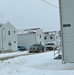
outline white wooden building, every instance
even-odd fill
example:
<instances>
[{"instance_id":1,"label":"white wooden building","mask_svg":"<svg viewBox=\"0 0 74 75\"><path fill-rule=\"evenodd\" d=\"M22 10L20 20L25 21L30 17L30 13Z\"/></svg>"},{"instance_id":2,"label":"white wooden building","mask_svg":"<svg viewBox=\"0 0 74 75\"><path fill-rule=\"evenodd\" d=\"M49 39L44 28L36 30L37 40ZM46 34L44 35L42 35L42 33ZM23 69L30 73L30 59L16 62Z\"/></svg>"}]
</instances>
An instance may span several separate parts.
<instances>
[{"instance_id":1,"label":"white wooden building","mask_svg":"<svg viewBox=\"0 0 74 75\"><path fill-rule=\"evenodd\" d=\"M47 44L49 42L55 41L58 42L59 38L59 32L57 31L51 31L47 32L44 32L44 43Z\"/></svg>"},{"instance_id":2,"label":"white wooden building","mask_svg":"<svg viewBox=\"0 0 74 75\"><path fill-rule=\"evenodd\" d=\"M60 23L61 27L61 32L62 46L62 59L64 63L74 62L74 0L59 0L60 12L60 21L61 25Z\"/></svg>"},{"instance_id":3,"label":"white wooden building","mask_svg":"<svg viewBox=\"0 0 74 75\"><path fill-rule=\"evenodd\" d=\"M43 44L44 46L44 39L43 34L43 30L39 28L34 28L32 29L28 29L24 30L24 29L18 32L17 36L18 38L18 45L24 45L28 50L29 48L32 44Z\"/></svg>"},{"instance_id":4,"label":"white wooden building","mask_svg":"<svg viewBox=\"0 0 74 75\"><path fill-rule=\"evenodd\" d=\"M17 51L17 31L13 25L9 22L5 22L7 23L0 23L0 52L6 52L13 51Z\"/></svg>"}]
</instances>

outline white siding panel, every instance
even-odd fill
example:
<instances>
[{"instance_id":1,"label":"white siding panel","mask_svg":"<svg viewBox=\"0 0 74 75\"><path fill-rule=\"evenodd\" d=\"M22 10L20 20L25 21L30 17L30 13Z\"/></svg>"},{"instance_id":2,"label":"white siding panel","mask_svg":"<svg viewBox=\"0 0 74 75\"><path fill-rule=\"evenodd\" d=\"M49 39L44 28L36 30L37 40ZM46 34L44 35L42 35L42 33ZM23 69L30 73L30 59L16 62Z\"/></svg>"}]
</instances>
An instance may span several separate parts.
<instances>
[{"instance_id":1,"label":"white siding panel","mask_svg":"<svg viewBox=\"0 0 74 75\"><path fill-rule=\"evenodd\" d=\"M71 43L64 43L64 60L67 62L74 62L74 45L73 47L74 43L74 42L69 42Z\"/></svg>"},{"instance_id":2,"label":"white siding panel","mask_svg":"<svg viewBox=\"0 0 74 75\"><path fill-rule=\"evenodd\" d=\"M61 20L62 18L61 23L62 21L62 27L61 25L63 32L63 43L62 41L63 45L64 51L63 55L65 63L66 62L74 62L74 0L58 0L61 1L61 13L62 17ZM64 27L63 25L67 24L65 25L70 24L70 26L68 27Z\"/></svg>"},{"instance_id":3,"label":"white siding panel","mask_svg":"<svg viewBox=\"0 0 74 75\"><path fill-rule=\"evenodd\" d=\"M74 53L74 45L73 47L74 42L69 42L71 43L67 42L69 43L64 43L64 48L65 50L64 51L66 56L68 53Z\"/></svg>"},{"instance_id":4,"label":"white siding panel","mask_svg":"<svg viewBox=\"0 0 74 75\"><path fill-rule=\"evenodd\" d=\"M64 38L64 42L74 42L74 33L69 34L71 33L65 33L63 34Z\"/></svg>"}]
</instances>

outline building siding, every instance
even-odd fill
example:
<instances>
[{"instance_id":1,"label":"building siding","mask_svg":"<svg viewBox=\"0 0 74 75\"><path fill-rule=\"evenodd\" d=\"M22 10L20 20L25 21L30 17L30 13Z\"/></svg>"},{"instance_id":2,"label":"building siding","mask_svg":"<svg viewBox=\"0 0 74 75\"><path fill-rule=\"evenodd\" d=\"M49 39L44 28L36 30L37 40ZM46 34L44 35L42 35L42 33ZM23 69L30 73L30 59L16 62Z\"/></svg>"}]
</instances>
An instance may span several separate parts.
<instances>
[{"instance_id":1,"label":"building siding","mask_svg":"<svg viewBox=\"0 0 74 75\"><path fill-rule=\"evenodd\" d=\"M1 28L1 40L0 38L1 46L0 44L1 48L0 50L3 52L9 50L13 51L17 51L17 31L9 22L5 23ZM10 35L8 35L8 31L10 31ZM9 46L9 43L11 43L11 46ZM16 43L14 42L15 40L16 42ZM15 34L14 32L15 30Z\"/></svg>"},{"instance_id":2,"label":"building siding","mask_svg":"<svg viewBox=\"0 0 74 75\"><path fill-rule=\"evenodd\" d=\"M63 61L66 62L74 62L74 57L73 59L74 55L74 20L73 22L74 18L74 0L59 0L60 4L61 2L60 7L60 14L61 24L62 38L63 42L62 40L62 45L63 53L62 51L63 55Z\"/></svg>"},{"instance_id":3,"label":"building siding","mask_svg":"<svg viewBox=\"0 0 74 75\"><path fill-rule=\"evenodd\" d=\"M36 42L35 37L36 39L35 34L18 34L18 45L24 45L28 50L30 46Z\"/></svg>"}]
</instances>

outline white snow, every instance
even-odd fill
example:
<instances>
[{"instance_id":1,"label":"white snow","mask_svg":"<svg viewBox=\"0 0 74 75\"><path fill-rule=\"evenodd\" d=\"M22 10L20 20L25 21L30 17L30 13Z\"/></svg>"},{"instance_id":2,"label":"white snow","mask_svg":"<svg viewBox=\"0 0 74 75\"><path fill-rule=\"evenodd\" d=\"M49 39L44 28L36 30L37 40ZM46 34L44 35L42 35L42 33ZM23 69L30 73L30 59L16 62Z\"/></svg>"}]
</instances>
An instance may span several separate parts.
<instances>
[{"instance_id":1,"label":"white snow","mask_svg":"<svg viewBox=\"0 0 74 75\"><path fill-rule=\"evenodd\" d=\"M28 51L19 52L18 50L18 52L8 53L4 53L0 54L0 58L12 56L15 55L13 56L17 55L28 54Z\"/></svg>"},{"instance_id":2,"label":"white snow","mask_svg":"<svg viewBox=\"0 0 74 75\"><path fill-rule=\"evenodd\" d=\"M44 52L46 53L42 53L31 55L21 56L11 59L6 60L4 61L0 61L0 75L74 75L74 63L70 63L62 64L62 60L54 60L53 53L54 52ZM19 55L19 52L18 53Z\"/></svg>"}]
</instances>

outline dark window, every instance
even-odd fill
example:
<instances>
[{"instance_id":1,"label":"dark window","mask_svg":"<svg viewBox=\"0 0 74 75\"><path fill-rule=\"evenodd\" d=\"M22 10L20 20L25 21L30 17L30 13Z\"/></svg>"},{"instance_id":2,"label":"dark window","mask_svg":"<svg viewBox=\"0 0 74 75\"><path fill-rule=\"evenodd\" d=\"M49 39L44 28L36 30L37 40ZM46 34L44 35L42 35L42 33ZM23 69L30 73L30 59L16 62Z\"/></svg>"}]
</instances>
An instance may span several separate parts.
<instances>
[{"instance_id":1,"label":"dark window","mask_svg":"<svg viewBox=\"0 0 74 75\"><path fill-rule=\"evenodd\" d=\"M54 45L54 43L48 43L45 45Z\"/></svg>"},{"instance_id":2,"label":"dark window","mask_svg":"<svg viewBox=\"0 0 74 75\"><path fill-rule=\"evenodd\" d=\"M15 31L14 32L15 34Z\"/></svg>"},{"instance_id":3,"label":"dark window","mask_svg":"<svg viewBox=\"0 0 74 75\"><path fill-rule=\"evenodd\" d=\"M8 31L8 35L10 35L10 31Z\"/></svg>"},{"instance_id":4,"label":"dark window","mask_svg":"<svg viewBox=\"0 0 74 75\"><path fill-rule=\"evenodd\" d=\"M9 46L11 46L11 43L8 43Z\"/></svg>"},{"instance_id":5,"label":"dark window","mask_svg":"<svg viewBox=\"0 0 74 75\"><path fill-rule=\"evenodd\" d=\"M50 39L53 39L52 35L51 37L50 35Z\"/></svg>"},{"instance_id":6,"label":"dark window","mask_svg":"<svg viewBox=\"0 0 74 75\"><path fill-rule=\"evenodd\" d=\"M13 42L16 43L16 41Z\"/></svg>"},{"instance_id":7,"label":"dark window","mask_svg":"<svg viewBox=\"0 0 74 75\"><path fill-rule=\"evenodd\" d=\"M47 39L45 35L44 39L46 40Z\"/></svg>"},{"instance_id":8,"label":"dark window","mask_svg":"<svg viewBox=\"0 0 74 75\"><path fill-rule=\"evenodd\" d=\"M58 39L58 36L56 36L56 39Z\"/></svg>"},{"instance_id":9,"label":"dark window","mask_svg":"<svg viewBox=\"0 0 74 75\"><path fill-rule=\"evenodd\" d=\"M41 34L40 37L41 39Z\"/></svg>"}]
</instances>

